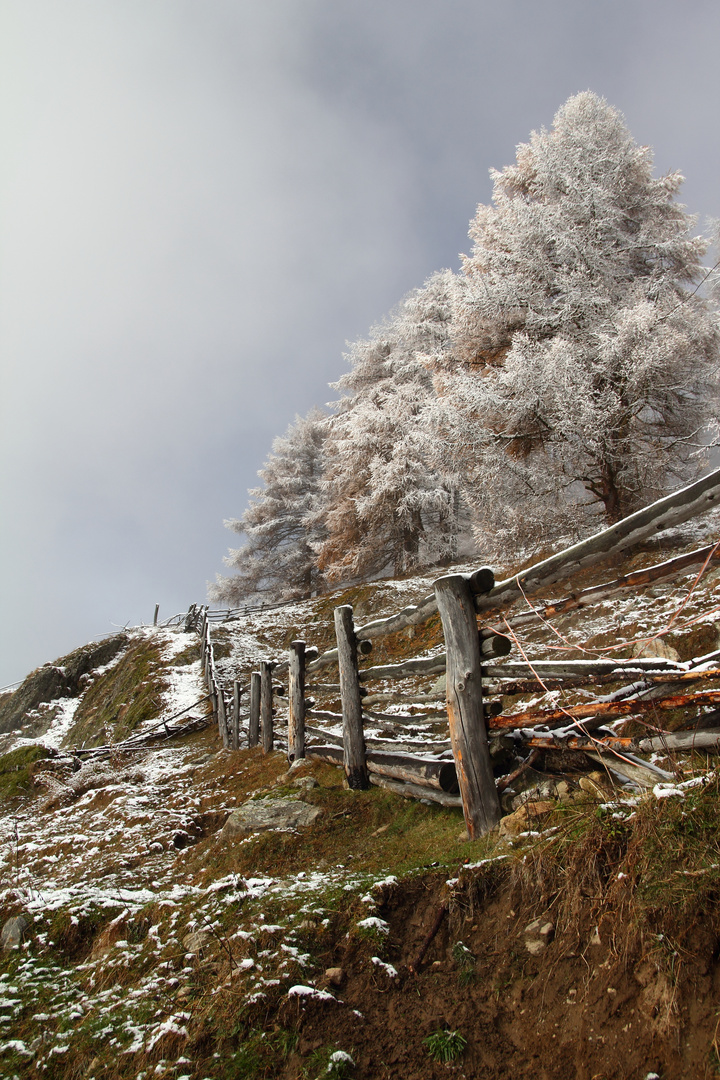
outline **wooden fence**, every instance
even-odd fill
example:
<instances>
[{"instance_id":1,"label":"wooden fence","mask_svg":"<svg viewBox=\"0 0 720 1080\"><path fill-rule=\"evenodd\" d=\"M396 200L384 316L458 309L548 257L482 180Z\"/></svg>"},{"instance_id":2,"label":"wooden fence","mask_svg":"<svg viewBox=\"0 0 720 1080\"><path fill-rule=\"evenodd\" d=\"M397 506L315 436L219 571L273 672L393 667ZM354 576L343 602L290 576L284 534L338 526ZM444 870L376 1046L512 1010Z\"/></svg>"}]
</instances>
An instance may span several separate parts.
<instances>
[{"instance_id":1,"label":"wooden fence","mask_svg":"<svg viewBox=\"0 0 720 1080\"><path fill-rule=\"evenodd\" d=\"M373 784L446 805L462 807L471 839L494 827L501 815L499 788L493 774L490 740L510 731L530 753L515 773L522 771L540 750L558 747L581 750L628 779L648 785L671 775L636 756L632 740L616 738L601 727L608 719L666 708L720 704L720 691L685 692L693 681L720 676L720 650L683 666L664 659L554 661L505 659L512 650L514 629L533 620L588 607L627 590L674 578L692 568L720 560L719 543L554 601L528 606L528 612L504 620L504 633L489 620L520 597L531 598L552 585L710 509L720 502L720 469L614 525L503 581L496 582L492 570L484 567L471 574L448 574L437 579L431 596L392 615L356 627L351 606L341 605L334 612L335 647L320 654L300 639L291 643L286 660L264 659L247 686L224 687L215 664L210 629L212 620L232 618L239 612L215 612L193 606L184 618L185 630L196 629L202 641L203 668L214 715L224 747L239 749L241 721L246 721L247 744L269 753L280 739L290 759L315 758L343 766L348 787L359 791ZM613 682L626 678L632 680L605 700L564 708L537 708L506 716L488 695ZM439 612L446 650L395 664L360 665L377 640L406 628L419 626ZM398 721L431 728L446 714L449 739L427 738L421 754L415 742L398 739ZM406 694L382 688L373 694L372 684L445 675L445 690ZM371 709L371 704L426 704L426 713L403 716ZM312 693L340 703L340 712L317 708ZM287 726L276 725L273 713L280 700L286 701ZM338 682L318 682L318 674L328 668L337 668ZM313 719L336 725L341 733L310 725ZM380 723L379 737L372 737L371 725ZM717 657L719 671L707 669Z\"/></svg>"}]
</instances>

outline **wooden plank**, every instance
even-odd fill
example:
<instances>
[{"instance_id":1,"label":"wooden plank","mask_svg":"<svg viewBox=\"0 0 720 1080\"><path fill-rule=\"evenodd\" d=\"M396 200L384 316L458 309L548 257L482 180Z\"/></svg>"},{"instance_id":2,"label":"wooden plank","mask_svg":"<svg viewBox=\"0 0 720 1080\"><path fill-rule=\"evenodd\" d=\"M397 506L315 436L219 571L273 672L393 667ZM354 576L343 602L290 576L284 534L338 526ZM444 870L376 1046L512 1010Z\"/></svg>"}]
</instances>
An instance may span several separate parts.
<instances>
[{"instance_id":1,"label":"wooden plank","mask_svg":"<svg viewBox=\"0 0 720 1080\"><path fill-rule=\"evenodd\" d=\"M446 676L448 717L451 741L467 830L472 841L496 826L502 814L490 760L482 697L482 669L479 639L473 594L464 575L448 575L435 582L435 591L445 639L447 662Z\"/></svg>"},{"instance_id":2,"label":"wooden plank","mask_svg":"<svg viewBox=\"0 0 720 1080\"><path fill-rule=\"evenodd\" d=\"M297 640L291 643L289 651L288 662L288 757L290 762L303 758L305 754L305 641Z\"/></svg>"},{"instance_id":3,"label":"wooden plank","mask_svg":"<svg viewBox=\"0 0 720 1080\"><path fill-rule=\"evenodd\" d=\"M232 723L231 746L232 750L239 750L239 744L240 710L241 695L242 691L238 680L233 680L233 700Z\"/></svg>"},{"instance_id":4,"label":"wooden plank","mask_svg":"<svg viewBox=\"0 0 720 1080\"><path fill-rule=\"evenodd\" d=\"M262 661L260 667L260 725L263 754L271 753L274 744L272 699L273 695L272 684L272 676L273 664L269 661Z\"/></svg>"},{"instance_id":5,"label":"wooden plank","mask_svg":"<svg viewBox=\"0 0 720 1080\"><path fill-rule=\"evenodd\" d=\"M337 645L343 719L344 765L348 785L353 790L363 790L369 786L368 774L365 759L365 747L363 733L362 708L357 660L357 642L354 629L352 606L343 604L335 609L334 618Z\"/></svg>"},{"instance_id":6,"label":"wooden plank","mask_svg":"<svg viewBox=\"0 0 720 1080\"><path fill-rule=\"evenodd\" d=\"M249 726L248 727L248 746L253 747L257 746L259 742L260 720L261 677L259 672L252 672L250 682Z\"/></svg>"}]
</instances>

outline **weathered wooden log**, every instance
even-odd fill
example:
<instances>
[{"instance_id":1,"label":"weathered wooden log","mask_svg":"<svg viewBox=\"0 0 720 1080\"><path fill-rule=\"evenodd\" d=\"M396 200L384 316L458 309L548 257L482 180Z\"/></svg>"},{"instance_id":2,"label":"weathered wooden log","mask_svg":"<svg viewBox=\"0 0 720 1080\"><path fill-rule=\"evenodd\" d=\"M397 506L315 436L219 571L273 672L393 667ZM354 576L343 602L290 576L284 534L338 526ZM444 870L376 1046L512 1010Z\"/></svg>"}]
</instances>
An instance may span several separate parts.
<instances>
[{"instance_id":1,"label":"weathered wooden log","mask_svg":"<svg viewBox=\"0 0 720 1080\"><path fill-rule=\"evenodd\" d=\"M291 643L289 651L288 666L288 758L290 762L305 757L305 641L297 640Z\"/></svg>"},{"instance_id":2,"label":"weathered wooden log","mask_svg":"<svg viewBox=\"0 0 720 1080\"><path fill-rule=\"evenodd\" d=\"M717 752L720 748L720 727L712 729L668 732L641 740L639 744L641 749L646 752L669 750L680 750L684 751L703 750L707 752Z\"/></svg>"},{"instance_id":3,"label":"weathered wooden log","mask_svg":"<svg viewBox=\"0 0 720 1080\"><path fill-rule=\"evenodd\" d=\"M250 682L250 696L248 730L248 747L254 747L259 744L260 725L261 697L261 676L259 672L252 672Z\"/></svg>"},{"instance_id":4,"label":"weathered wooden log","mask_svg":"<svg viewBox=\"0 0 720 1080\"><path fill-rule=\"evenodd\" d=\"M436 693L403 694L398 692L376 693L369 694L366 690L367 696L363 697L363 704L365 708L373 705L394 703L396 704L411 705L415 704L427 706L437 705L437 712L445 714L445 693Z\"/></svg>"},{"instance_id":5,"label":"weathered wooden log","mask_svg":"<svg viewBox=\"0 0 720 1080\"><path fill-rule=\"evenodd\" d=\"M447 807L462 809L462 801L459 796L449 795L431 788L411 783L398 782L376 774L370 773L370 783L398 794L405 798L412 798L420 800L428 800Z\"/></svg>"},{"instance_id":6,"label":"weathered wooden log","mask_svg":"<svg viewBox=\"0 0 720 1080\"><path fill-rule=\"evenodd\" d=\"M481 633L480 638L480 649L481 655L484 660L502 657L508 655L512 649L512 643L510 638L505 635L495 633L487 634Z\"/></svg>"},{"instance_id":7,"label":"weathered wooden log","mask_svg":"<svg viewBox=\"0 0 720 1080\"><path fill-rule=\"evenodd\" d=\"M714 543L691 552L634 572L596 586L592 586L564 598L515 616L507 621L512 628L537 622L538 616L548 619L572 611L585 609L625 590L641 588L654 583L671 580L686 572L688 568L702 564L708 560L710 564L720 562L720 551Z\"/></svg>"},{"instance_id":8,"label":"weathered wooden log","mask_svg":"<svg viewBox=\"0 0 720 1080\"><path fill-rule=\"evenodd\" d=\"M231 746L232 750L239 750L240 709L241 695L242 693L239 680L233 680L233 700L232 723Z\"/></svg>"},{"instance_id":9,"label":"weathered wooden log","mask_svg":"<svg viewBox=\"0 0 720 1080\"><path fill-rule=\"evenodd\" d=\"M398 664L379 665L362 669L359 674L363 683L374 680L402 678L425 675L437 675L445 673L446 663L446 658L444 653L429 657L409 660Z\"/></svg>"},{"instance_id":10,"label":"weathered wooden log","mask_svg":"<svg viewBox=\"0 0 720 1080\"><path fill-rule=\"evenodd\" d=\"M483 611L512 602L523 595L531 595L572 575L687 520L713 509L720 501L720 468L690 485L678 490L615 524L496 585L487 595L476 597L476 610Z\"/></svg>"},{"instance_id":11,"label":"weathered wooden log","mask_svg":"<svg viewBox=\"0 0 720 1080\"><path fill-rule=\"evenodd\" d=\"M653 658L635 658L625 663L614 659L600 660L533 660L529 663L522 661L508 661L501 664L483 664L482 677L495 680L504 679L531 678L536 674L543 678L585 677L590 678L597 675L612 674L621 679L630 676L651 674L656 675L675 672L680 674L687 669L665 658L651 657Z\"/></svg>"},{"instance_id":12,"label":"weathered wooden log","mask_svg":"<svg viewBox=\"0 0 720 1080\"><path fill-rule=\"evenodd\" d=\"M711 679L720 678L720 669L711 669L704 671L677 671L670 673L644 675L639 679L616 691L619 697L637 695L652 686L683 684ZM597 686L614 683L633 672L626 669L620 672L616 671L609 673L583 676L543 677L543 681L549 690L560 689L574 689L590 685ZM539 685L536 678L498 681L484 685L484 691L488 696L498 692L508 696L519 694L536 693ZM395 700L394 695L378 695L375 697L385 697L389 700ZM423 699L417 698L418 704ZM621 692L627 691L627 695Z\"/></svg>"},{"instance_id":13,"label":"weathered wooden log","mask_svg":"<svg viewBox=\"0 0 720 1080\"><path fill-rule=\"evenodd\" d=\"M600 746L629 751L637 747L637 742L634 738L616 736L598 735L595 739L587 736L565 736L561 738L556 738L549 734L545 736L534 736L523 741L523 746L528 746L535 749L588 751Z\"/></svg>"},{"instance_id":14,"label":"weathered wooden log","mask_svg":"<svg viewBox=\"0 0 720 1080\"><path fill-rule=\"evenodd\" d=\"M269 661L262 661L260 667L260 721L262 748L264 754L270 753L273 749L274 742L273 737L272 681L273 664Z\"/></svg>"},{"instance_id":15,"label":"weathered wooden log","mask_svg":"<svg viewBox=\"0 0 720 1080\"><path fill-rule=\"evenodd\" d=\"M318 656L315 648L315 658L310 661L306 661L306 673L310 674L329 666L338 663L338 649L334 648L325 652ZM373 648L372 640L361 640L356 637L356 650L361 655L367 655L371 653Z\"/></svg>"},{"instance_id":16,"label":"weathered wooden log","mask_svg":"<svg viewBox=\"0 0 720 1080\"><path fill-rule=\"evenodd\" d=\"M403 742L401 738L376 738L365 734L366 750L371 751L384 751L388 753L398 753L424 757L437 756L450 749L450 742L445 740L416 742ZM306 724L306 734L319 739L334 746L342 746L342 737L323 729Z\"/></svg>"},{"instance_id":17,"label":"weathered wooden log","mask_svg":"<svg viewBox=\"0 0 720 1080\"><path fill-rule=\"evenodd\" d=\"M354 629L352 609L351 605L343 605L335 608L334 617L337 645L343 719L344 765L348 785L353 790L362 790L367 788L369 783L365 758L365 749L363 731L362 709L357 661L357 643Z\"/></svg>"},{"instance_id":18,"label":"weathered wooden log","mask_svg":"<svg viewBox=\"0 0 720 1080\"><path fill-rule=\"evenodd\" d=\"M454 763L449 760L442 760L412 754L377 750L367 750L366 755L366 770L370 773L414 783L444 791L450 794L457 794L458 790L457 776ZM306 746L306 756L313 757L337 764L343 763L342 749L332 743L322 745Z\"/></svg>"},{"instance_id":19,"label":"weathered wooden log","mask_svg":"<svg viewBox=\"0 0 720 1080\"><path fill-rule=\"evenodd\" d=\"M465 819L469 837L473 840L492 829L500 820L501 810L490 760L482 697L482 669L479 638L474 606L474 595L462 575L448 575L435 582L435 591L445 639L447 662L447 700L450 735Z\"/></svg>"},{"instance_id":20,"label":"weathered wooden log","mask_svg":"<svg viewBox=\"0 0 720 1080\"><path fill-rule=\"evenodd\" d=\"M222 688L218 686L218 725L224 748L228 748L229 744L228 732L227 715L224 692Z\"/></svg>"},{"instance_id":21,"label":"weathered wooden log","mask_svg":"<svg viewBox=\"0 0 720 1080\"><path fill-rule=\"evenodd\" d=\"M663 699L627 699L609 702L590 702L568 706L562 709L534 709L512 715L502 715L492 718L489 722L489 727L496 731L557 724L564 727L572 725L574 721L582 722L587 719L599 719L606 720L627 716L638 715L658 709L668 710L720 704L720 691L703 691L693 694L673 695Z\"/></svg>"},{"instance_id":22,"label":"weathered wooden log","mask_svg":"<svg viewBox=\"0 0 720 1080\"><path fill-rule=\"evenodd\" d=\"M606 768L635 783L642 787L649 788L660 782L668 782L673 780L673 775L653 764L638 758L626 751L620 751L601 753L597 749L585 751L587 757Z\"/></svg>"}]
</instances>

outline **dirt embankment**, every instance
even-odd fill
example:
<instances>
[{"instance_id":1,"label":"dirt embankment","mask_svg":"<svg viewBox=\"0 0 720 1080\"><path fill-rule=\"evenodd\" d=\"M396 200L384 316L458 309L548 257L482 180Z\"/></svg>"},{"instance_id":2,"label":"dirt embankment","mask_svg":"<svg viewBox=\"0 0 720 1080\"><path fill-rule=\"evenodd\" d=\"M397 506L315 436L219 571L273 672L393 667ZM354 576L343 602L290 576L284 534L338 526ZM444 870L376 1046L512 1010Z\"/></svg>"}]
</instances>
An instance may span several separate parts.
<instances>
[{"instance_id":1,"label":"dirt embankment","mask_svg":"<svg viewBox=\"0 0 720 1080\"><path fill-rule=\"evenodd\" d=\"M423 1080L448 1076L545 1080L641 1080L653 1073L666 1080L716 1076L719 1062L716 1047L720 985L717 929L700 923L690 929L681 956L611 914L596 924L591 902L586 915L558 932L539 956L529 954L524 929L532 920L553 921L553 906L532 906L510 867L503 871L496 862L491 872L476 876L469 870L452 889L434 874L389 888L378 907L378 915L391 927L386 942L369 943L341 937L323 957L328 966L343 969L342 983L335 992L344 1004L302 997L285 1001L275 1020L300 1034L297 1049L278 1076L296 1080L309 1056L329 1043L349 1049L357 1066L353 1077ZM447 1063L432 1061L426 1039L441 1030L458 1031L467 1042L461 1054ZM445 903L449 908L418 972L409 971ZM394 977L371 959L373 948L399 973Z\"/></svg>"}]
</instances>

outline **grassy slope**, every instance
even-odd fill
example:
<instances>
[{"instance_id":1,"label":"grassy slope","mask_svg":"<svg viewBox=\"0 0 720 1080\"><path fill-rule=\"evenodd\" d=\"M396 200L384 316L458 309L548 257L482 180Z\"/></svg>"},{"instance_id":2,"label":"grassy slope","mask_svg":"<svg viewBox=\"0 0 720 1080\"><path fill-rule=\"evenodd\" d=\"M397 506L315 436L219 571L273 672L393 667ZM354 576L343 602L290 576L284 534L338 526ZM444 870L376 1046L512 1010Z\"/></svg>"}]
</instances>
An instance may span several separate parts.
<instances>
[{"instance_id":1,"label":"grassy slope","mask_svg":"<svg viewBox=\"0 0 720 1080\"><path fill-rule=\"evenodd\" d=\"M353 794L342 787L340 771L317 763L302 768L319 786L298 790L281 754L219 751L212 729L145 756L116 755L107 766L73 773L54 759L0 760L4 837L0 852L0 921L23 912L30 920L23 947L0 957L0 1014L3 1075L68 1077L320 1077L336 1049L354 1057L353 1077L446 1077L449 1066L433 1062L424 1040L434 1031L457 1028L468 1042L454 1067L457 1076L644 1077L653 1070L668 1078L716 1075L720 982L718 792L715 780L674 797L605 806L606 796L588 793L543 821L543 832L508 843L492 836L470 846L462 841L461 814L407 801L379 789ZM165 647L148 635L84 691L76 710L74 739L101 739L110 724L119 736L131 716L144 723L163 708L162 696L180 668L199 677L191 643L170 662ZM362 604L367 617L427 593L427 582L408 583L405 593L383 582L245 623L216 635L223 662L243 672L299 635L322 645L331 608L340 601ZM218 832L231 809L249 798L294 794L323 808L318 824L307 832L263 834L229 844ZM661 591L621 612L626 638L667 617L674 597ZM440 640L437 626L416 635L398 634L376 651L371 661L416 654ZM555 937L545 953L533 958L524 947L523 928L535 917L554 922ZM618 609L563 628L569 639L610 634ZM444 904L448 908L418 974L408 970ZM712 609L715 579L684 613L692 617ZM288 995L295 983L330 992L335 1000ZM667 554L649 550L617 570L653 562ZM324 972L342 967L341 986L329 985ZM549 640L546 630L526 635L537 648ZM706 761L685 762L686 773L706 771ZM196 930L205 931L202 944L183 941ZM609 576L601 567L581 583ZM699 624L710 641L714 624Z\"/></svg>"}]
</instances>

